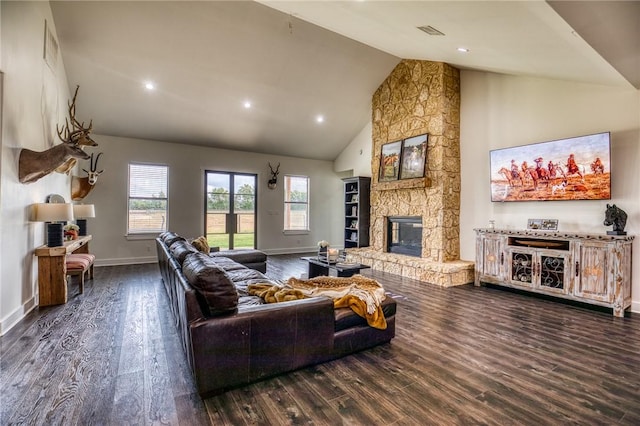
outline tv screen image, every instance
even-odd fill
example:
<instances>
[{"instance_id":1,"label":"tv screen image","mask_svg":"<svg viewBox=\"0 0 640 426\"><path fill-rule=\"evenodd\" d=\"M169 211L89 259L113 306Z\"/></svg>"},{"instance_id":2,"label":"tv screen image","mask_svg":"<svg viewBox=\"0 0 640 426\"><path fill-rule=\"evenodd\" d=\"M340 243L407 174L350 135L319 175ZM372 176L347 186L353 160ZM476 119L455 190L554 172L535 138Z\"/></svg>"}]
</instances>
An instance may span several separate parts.
<instances>
[{"instance_id":1,"label":"tv screen image","mask_svg":"<svg viewBox=\"0 0 640 426\"><path fill-rule=\"evenodd\" d=\"M606 200L611 198L610 137L609 131L601 133L490 151L491 200L496 202L515 201L582 200Z\"/></svg>"}]
</instances>

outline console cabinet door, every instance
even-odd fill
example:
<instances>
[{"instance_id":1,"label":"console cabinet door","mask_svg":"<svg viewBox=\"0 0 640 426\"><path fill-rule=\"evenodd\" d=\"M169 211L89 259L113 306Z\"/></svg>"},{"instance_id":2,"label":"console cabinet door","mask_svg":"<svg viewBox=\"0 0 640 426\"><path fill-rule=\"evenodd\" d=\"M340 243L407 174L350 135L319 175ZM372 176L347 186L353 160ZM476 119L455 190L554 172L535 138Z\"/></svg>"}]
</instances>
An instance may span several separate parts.
<instances>
[{"instance_id":1,"label":"console cabinet door","mask_svg":"<svg viewBox=\"0 0 640 426\"><path fill-rule=\"evenodd\" d=\"M507 279L509 283L516 286L529 287L533 287L535 277L534 272L535 252L530 250L510 249L508 252L508 275Z\"/></svg>"},{"instance_id":2,"label":"console cabinet door","mask_svg":"<svg viewBox=\"0 0 640 426\"><path fill-rule=\"evenodd\" d=\"M570 270L566 267L570 265L570 254L556 251L548 250L510 249L508 258L509 264L509 282L513 285L534 288L547 293L556 293L565 294L569 291L571 278Z\"/></svg>"},{"instance_id":3,"label":"console cabinet door","mask_svg":"<svg viewBox=\"0 0 640 426\"><path fill-rule=\"evenodd\" d=\"M548 251L542 251L537 254L535 270L537 275L536 283L538 288L546 292L554 293L567 294L569 291L571 280L571 269L570 254Z\"/></svg>"},{"instance_id":4,"label":"console cabinet door","mask_svg":"<svg viewBox=\"0 0 640 426\"><path fill-rule=\"evenodd\" d=\"M503 269L504 257L502 236L491 235L493 236L486 236L482 242L482 257L483 261L482 266L482 276L499 279L503 278Z\"/></svg>"},{"instance_id":5,"label":"console cabinet door","mask_svg":"<svg viewBox=\"0 0 640 426\"><path fill-rule=\"evenodd\" d=\"M605 302L611 302L613 297L610 288L607 269L608 270L610 251L607 244L592 242L581 242L578 246L575 268L576 278L574 290L574 296Z\"/></svg>"}]
</instances>

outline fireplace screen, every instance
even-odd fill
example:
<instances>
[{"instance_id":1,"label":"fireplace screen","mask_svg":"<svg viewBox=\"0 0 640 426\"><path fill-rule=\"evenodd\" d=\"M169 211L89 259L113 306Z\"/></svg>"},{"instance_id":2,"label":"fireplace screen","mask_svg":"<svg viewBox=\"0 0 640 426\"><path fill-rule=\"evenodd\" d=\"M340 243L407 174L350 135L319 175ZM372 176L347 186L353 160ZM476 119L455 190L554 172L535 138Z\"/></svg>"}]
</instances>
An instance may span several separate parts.
<instances>
[{"instance_id":1,"label":"fireplace screen","mask_svg":"<svg viewBox=\"0 0 640 426\"><path fill-rule=\"evenodd\" d=\"M387 251L391 253L403 254L418 257L422 257L422 222L421 217L388 217L387 228Z\"/></svg>"}]
</instances>

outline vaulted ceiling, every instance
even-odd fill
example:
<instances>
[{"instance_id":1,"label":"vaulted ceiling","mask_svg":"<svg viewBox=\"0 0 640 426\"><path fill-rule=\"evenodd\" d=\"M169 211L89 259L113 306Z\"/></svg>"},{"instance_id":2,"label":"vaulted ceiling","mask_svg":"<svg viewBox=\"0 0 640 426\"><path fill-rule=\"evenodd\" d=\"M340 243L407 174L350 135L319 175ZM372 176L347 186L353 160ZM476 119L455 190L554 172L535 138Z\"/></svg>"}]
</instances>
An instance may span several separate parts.
<instances>
[{"instance_id":1,"label":"vaulted ceiling","mask_svg":"<svg viewBox=\"0 0 640 426\"><path fill-rule=\"evenodd\" d=\"M460 68L576 81L615 86L640 88L640 2L490 1L194 1L50 1L70 88L80 85L77 110L80 120L93 119L95 133L327 160L333 160L369 121L371 96L402 57L446 62ZM429 25L445 35L429 35L417 28ZM147 90L144 83L154 82L155 90Z\"/></svg>"}]
</instances>

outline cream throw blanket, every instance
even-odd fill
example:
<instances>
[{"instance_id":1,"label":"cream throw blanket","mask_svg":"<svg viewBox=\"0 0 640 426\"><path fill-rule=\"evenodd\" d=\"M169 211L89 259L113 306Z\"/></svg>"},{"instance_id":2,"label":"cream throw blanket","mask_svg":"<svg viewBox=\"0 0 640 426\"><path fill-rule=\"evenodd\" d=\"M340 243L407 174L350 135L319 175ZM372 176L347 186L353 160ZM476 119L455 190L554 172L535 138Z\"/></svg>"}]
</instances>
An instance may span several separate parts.
<instances>
[{"instance_id":1,"label":"cream throw blanket","mask_svg":"<svg viewBox=\"0 0 640 426\"><path fill-rule=\"evenodd\" d=\"M375 280L357 274L351 277L317 277L307 280L291 278L285 284L279 285L265 283L249 284L248 289L249 294L255 295L264 299L266 303L272 303L318 296L330 297L334 302L334 308L350 307L356 314L366 319L370 326L380 329L386 329L386 322L381 305L385 298L384 288Z\"/></svg>"}]
</instances>

